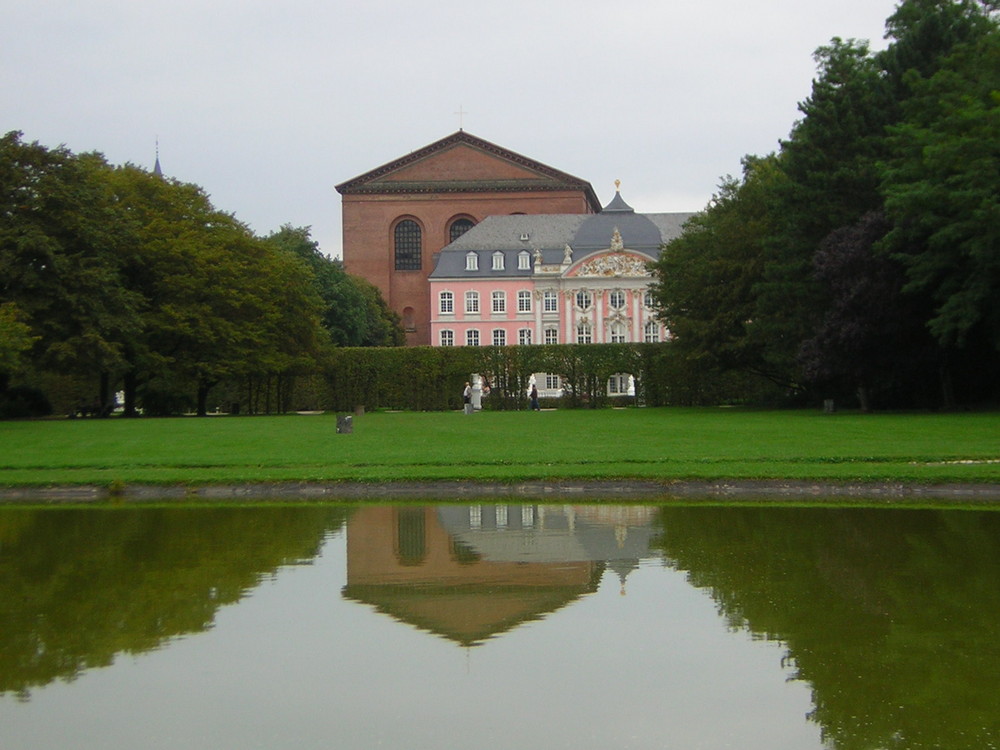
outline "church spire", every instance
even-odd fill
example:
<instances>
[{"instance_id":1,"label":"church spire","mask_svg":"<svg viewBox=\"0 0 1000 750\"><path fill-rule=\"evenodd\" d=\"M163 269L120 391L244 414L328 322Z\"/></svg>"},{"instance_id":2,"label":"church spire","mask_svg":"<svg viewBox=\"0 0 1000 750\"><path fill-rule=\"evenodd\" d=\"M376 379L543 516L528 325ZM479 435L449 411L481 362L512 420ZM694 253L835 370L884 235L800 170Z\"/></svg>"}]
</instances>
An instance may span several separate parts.
<instances>
[{"instance_id":1,"label":"church spire","mask_svg":"<svg viewBox=\"0 0 1000 750\"><path fill-rule=\"evenodd\" d=\"M159 160L159 153L158 136L155 143L155 161L153 170L153 174L158 177L162 177L163 175Z\"/></svg>"}]
</instances>

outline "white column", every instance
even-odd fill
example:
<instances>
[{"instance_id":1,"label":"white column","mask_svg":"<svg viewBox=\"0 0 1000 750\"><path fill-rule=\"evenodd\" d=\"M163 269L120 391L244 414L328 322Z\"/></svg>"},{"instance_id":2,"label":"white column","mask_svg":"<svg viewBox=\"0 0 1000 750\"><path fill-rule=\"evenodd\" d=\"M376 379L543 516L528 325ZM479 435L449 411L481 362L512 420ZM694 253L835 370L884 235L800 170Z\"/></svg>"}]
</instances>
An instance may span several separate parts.
<instances>
[{"instance_id":1,"label":"white column","mask_svg":"<svg viewBox=\"0 0 1000 750\"><path fill-rule=\"evenodd\" d=\"M575 315L574 294L573 290L565 290L565 302L566 318L565 325L566 329L563 343L575 343Z\"/></svg>"},{"instance_id":2,"label":"white column","mask_svg":"<svg viewBox=\"0 0 1000 750\"><path fill-rule=\"evenodd\" d=\"M543 343L542 309L543 307L543 292L535 290L533 294L534 314L535 330L533 334L533 344L539 344Z\"/></svg>"},{"instance_id":3,"label":"white column","mask_svg":"<svg viewBox=\"0 0 1000 750\"><path fill-rule=\"evenodd\" d=\"M594 300L595 323L593 339L594 343L604 343L606 339L604 316L603 312L604 308L604 290L596 290L593 292Z\"/></svg>"},{"instance_id":4,"label":"white column","mask_svg":"<svg viewBox=\"0 0 1000 750\"><path fill-rule=\"evenodd\" d=\"M632 342L643 342L643 325L644 321L641 320L642 314L642 305L641 303L643 294L641 290L633 289L631 293L632 297L632 301L633 313L632 317L633 321L633 329Z\"/></svg>"}]
</instances>

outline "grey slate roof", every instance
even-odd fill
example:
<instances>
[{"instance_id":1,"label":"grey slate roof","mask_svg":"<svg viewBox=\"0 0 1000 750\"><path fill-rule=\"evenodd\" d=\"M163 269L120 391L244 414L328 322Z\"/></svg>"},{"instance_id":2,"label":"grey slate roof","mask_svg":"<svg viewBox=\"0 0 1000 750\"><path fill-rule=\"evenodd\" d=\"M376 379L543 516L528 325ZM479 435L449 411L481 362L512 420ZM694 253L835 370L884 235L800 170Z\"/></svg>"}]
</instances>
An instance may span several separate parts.
<instances>
[{"instance_id":1,"label":"grey slate roof","mask_svg":"<svg viewBox=\"0 0 1000 750\"><path fill-rule=\"evenodd\" d=\"M532 270L518 270L517 257L520 251L526 250L531 254L533 266L535 249L541 250L543 263L548 265L561 263L566 244L573 248L575 261L596 250L609 248L614 230L618 229L622 237L624 249L643 253L653 259L658 257L661 246L680 235L684 223L694 214L688 213L637 214L617 195L600 214L567 214L490 216L441 250L430 278L505 278L531 276ZM492 254L501 250L505 256L505 271L492 270ZM479 254L478 271L466 271L466 256L471 250Z\"/></svg>"}]
</instances>

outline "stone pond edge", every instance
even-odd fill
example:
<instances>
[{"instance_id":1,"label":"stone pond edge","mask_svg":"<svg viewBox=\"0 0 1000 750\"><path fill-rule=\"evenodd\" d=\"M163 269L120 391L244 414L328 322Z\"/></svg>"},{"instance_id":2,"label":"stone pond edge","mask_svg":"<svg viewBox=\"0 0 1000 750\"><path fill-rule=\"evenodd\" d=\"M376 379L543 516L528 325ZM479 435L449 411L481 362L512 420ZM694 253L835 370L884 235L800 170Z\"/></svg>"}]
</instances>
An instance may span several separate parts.
<instances>
[{"instance_id":1,"label":"stone pond edge","mask_svg":"<svg viewBox=\"0 0 1000 750\"><path fill-rule=\"evenodd\" d=\"M83 503L115 500L124 502L187 501L270 501L274 502L460 499L494 497L593 500L758 500L868 500L876 502L929 501L1000 504L1000 484L949 483L945 484L897 483L839 483L798 480L735 480L697 481L560 480L556 481L527 481L515 483L448 481L363 483L359 482L268 482L243 484L171 485L127 485L115 487L97 485L17 487L0 487L0 504L51 503Z\"/></svg>"}]
</instances>

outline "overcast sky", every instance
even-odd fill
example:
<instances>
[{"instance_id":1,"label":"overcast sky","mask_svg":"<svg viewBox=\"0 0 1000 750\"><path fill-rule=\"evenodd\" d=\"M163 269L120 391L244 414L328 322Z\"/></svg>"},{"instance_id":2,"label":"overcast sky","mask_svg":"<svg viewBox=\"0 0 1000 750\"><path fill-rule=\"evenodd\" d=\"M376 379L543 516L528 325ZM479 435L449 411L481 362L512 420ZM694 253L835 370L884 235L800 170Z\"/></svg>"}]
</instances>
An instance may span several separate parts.
<instances>
[{"instance_id":1,"label":"overcast sky","mask_svg":"<svg viewBox=\"0 0 1000 750\"><path fill-rule=\"evenodd\" d=\"M834 37L869 39L874 49L884 48L884 24L897 0L507 0L501 2L282 0L0 0L0 127L52 147L64 144L75 152L100 151L112 162L152 167L158 138L161 165L168 176L203 186L215 203L264 235L286 223L310 227L325 253L341 255L340 197L333 186L457 131L462 124L467 132L591 182L603 204L614 196L614 179L621 179L623 197L640 212L696 211L704 207L725 174L739 174L742 155L770 153L788 133L815 74L814 50Z\"/></svg>"}]
</instances>

